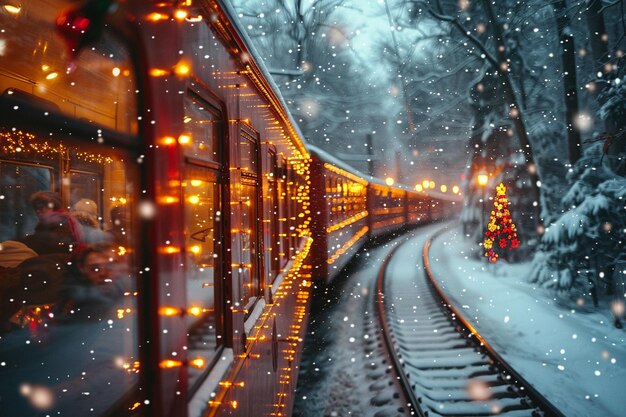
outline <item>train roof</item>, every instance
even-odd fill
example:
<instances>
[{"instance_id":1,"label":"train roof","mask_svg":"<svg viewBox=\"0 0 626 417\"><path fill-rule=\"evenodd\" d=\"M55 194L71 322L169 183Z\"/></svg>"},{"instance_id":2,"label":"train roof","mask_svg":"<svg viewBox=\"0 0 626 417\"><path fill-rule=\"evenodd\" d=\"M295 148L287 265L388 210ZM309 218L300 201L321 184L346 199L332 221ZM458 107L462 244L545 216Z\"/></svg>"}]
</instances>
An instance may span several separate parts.
<instances>
[{"instance_id":1,"label":"train roof","mask_svg":"<svg viewBox=\"0 0 626 417\"><path fill-rule=\"evenodd\" d=\"M280 104L282 113L286 116L288 122L295 133L301 150L306 151L305 141L304 136L295 120L291 114L281 93L271 74L265 64L260 54L253 45L252 41L243 27L238 17L235 9L228 0L217 0L217 2L228 19L238 39L235 39L240 47L249 57L248 61L254 69L258 70L271 89L272 93Z\"/></svg>"},{"instance_id":2,"label":"train roof","mask_svg":"<svg viewBox=\"0 0 626 417\"><path fill-rule=\"evenodd\" d=\"M329 153L314 145L308 143L305 145L310 154L317 156L320 160L327 162L331 164L363 179L368 182L374 178L367 174L361 172L345 162L335 157Z\"/></svg>"}]
</instances>

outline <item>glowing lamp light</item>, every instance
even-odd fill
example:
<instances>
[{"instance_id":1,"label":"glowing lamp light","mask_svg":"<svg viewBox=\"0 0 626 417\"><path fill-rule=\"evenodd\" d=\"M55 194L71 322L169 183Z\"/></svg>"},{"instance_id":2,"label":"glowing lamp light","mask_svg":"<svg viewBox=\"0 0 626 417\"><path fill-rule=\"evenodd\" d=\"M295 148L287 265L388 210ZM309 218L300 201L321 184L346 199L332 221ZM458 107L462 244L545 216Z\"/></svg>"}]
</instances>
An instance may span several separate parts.
<instances>
[{"instance_id":1,"label":"glowing lamp light","mask_svg":"<svg viewBox=\"0 0 626 417\"><path fill-rule=\"evenodd\" d=\"M160 308L159 309L159 315L169 317L181 315L182 311L180 308L174 307L164 306Z\"/></svg>"},{"instance_id":2,"label":"glowing lamp light","mask_svg":"<svg viewBox=\"0 0 626 417\"><path fill-rule=\"evenodd\" d=\"M477 177L478 184L483 187L484 187L487 185L488 181L488 175L484 173L480 173Z\"/></svg>"},{"instance_id":3,"label":"glowing lamp light","mask_svg":"<svg viewBox=\"0 0 626 417\"><path fill-rule=\"evenodd\" d=\"M189 365L196 368L200 369L204 368L204 367L206 363L204 359L204 358L199 357L189 361Z\"/></svg>"},{"instance_id":4,"label":"glowing lamp light","mask_svg":"<svg viewBox=\"0 0 626 417\"><path fill-rule=\"evenodd\" d=\"M428 189L430 184L431 183L427 180L423 180L422 185L424 189Z\"/></svg>"},{"instance_id":5,"label":"glowing lamp light","mask_svg":"<svg viewBox=\"0 0 626 417\"><path fill-rule=\"evenodd\" d=\"M189 315L196 316L196 317L201 315L203 309L201 307L197 306L191 306L187 311Z\"/></svg>"},{"instance_id":6,"label":"glowing lamp light","mask_svg":"<svg viewBox=\"0 0 626 417\"><path fill-rule=\"evenodd\" d=\"M440 188L441 192L445 192L443 193L447 192L447 186L445 185L441 185Z\"/></svg>"},{"instance_id":7,"label":"glowing lamp light","mask_svg":"<svg viewBox=\"0 0 626 417\"><path fill-rule=\"evenodd\" d=\"M188 134L181 134L178 139L179 144L184 145L191 143L191 136Z\"/></svg>"},{"instance_id":8,"label":"glowing lamp light","mask_svg":"<svg viewBox=\"0 0 626 417\"><path fill-rule=\"evenodd\" d=\"M149 71L150 76L155 77L161 77L166 75L170 72L164 69L154 68Z\"/></svg>"},{"instance_id":9,"label":"glowing lamp light","mask_svg":"<svg viewBox=\"0 0 626 417\"><path fill-rule=\"evenodd\" d=\"M165 136L167 137L163 137L161 141L162 144L167 146L175 144L176 142L175 138L174 138L170 136Z\"/></svg>"},{"instance_id":10,"label":"glowing lamp light","mask_svg":"<svg viewBox=\"0 0 626 417\"><path fill-rule=\"evenodd\" d=\"M154 12L152 13L151 13L146 16L146 20L154 22L158 22L158 21L170 19L168 15L163 13Z\"/></svg>"},{"instance_id":11,"label":"glowing lamp light","mask_svg":"<svg viewBox=\"0 0 626 417\"><path fill-rule=\"evenodd\" d=\"M200 197L197 195L193 195L189 197L188 200L189 203L195 205L199 203L200 201Z\"/></svg>"},{"instance_id":12,"label":"glowing lamp light","mask_svg":"<svg viewBox=\"0 0 626 417\"><path fill-rule=\"evenodd\" d=\"M18 14L21 12L21 7L18 5L4 4L6 5L3 5L4 10L11 14L17 15Z\"/></svg>"},{"instance_id":13,"label":"glowing lamp light","mask_svg":"<svg viewBox=\"0 0 626 417\"><path fill-rule=\"evenodd\" d=\"M201 253L201 247L198 245L194 245L189 248L189 251L194 254L197 255Z\"/></svg>"},{"instance_id":14,"label":"glowing lamp light","mask_svg":"<svg viewBox=\"0 0 626 417\"><path fill-rule=\"evenodd\" d=\"M184 20L188 15L187 11L180 9L179 9L174 12L174 18L180 21Z\"/></svg>"},{"instance_id":15,"label":"glowing lamp light","mask_svg":"<svg viewBox=\"0 0 626 417\"><path fill-rule=\"evenodd\" d=\"M395 182L393 178L389 177L388 176L385 180L385 182L388 186L392 186Z\"/></svg>"},{"instance_id":16,"label":"glowing lamp light","mask_svg":"<svg viewBox=\"0 0 626 417\"><path fill-rule=\"evenodd\" d=\"M47 81L48 80L51 80L56 78L58 77L58 73L56 72L52 72L46 76Z\"/></svg>"},{"instance_id":17,"label":"glowing lamp light","mask_svg":"<svg viewBox=\"0 0 626 417\"><path fill-rule=\"evenodd\" d=\"M433 181L429 181L429 188L434 189L436 185L437 184Z\"/></svg>"},{"instance_id":18,"label":"glowing lamp light","mask_svg":"<svg viewBox=\"0 0 626 417\"><path fill-rule=\"evenodd\" d=\"M452 191L454 194L458 194L460 191L460 190L459 186L455 185L454 185L452 189Z\"/></svg>"},{"instance_id":19,"label":"glowing lamp light","mask_svg":"<svg viewBox=\"0 0 626 417\"><path fill-rule=\"evenodd\" d=\"M112 70L112 74L114 77L118 77L121 73L121 72L120 68L116 67L115 66Z\"/></svg>"},{"instance_id":20,"label":"glowing lamp light","mask_svg":"<svg viewBox=\"0 0 626 417\"><path fill-rule=\"evenodd\" d=\"M415 190L418 192L422 192L423 190L423 186L421 184L417 184L415 187Z\"/></svg>"},{"instance_id":21,"label":"glowing lamp light","mask_svg":"<svg viewBox=\"0 0 626 417\"><path fill-rule=\"evenodd\" d=\"M191 70L190 66L186 63L181 61L182 62L180 62L174 66L174 73L179 76L186 76L190 74Z\"/></svg>"},{"instance_id":22,"label":"glowing lamp light","mask_svg":"<svg viewBox=\"0 0 626 417\"><path fill-rule=\"evenodd\" d=\"M175 360L168 359L160 362L159 367L165 369L169 369L173 368L180 367L182 366L182 362L177 360Z\"/></svg>"}]
</instances>

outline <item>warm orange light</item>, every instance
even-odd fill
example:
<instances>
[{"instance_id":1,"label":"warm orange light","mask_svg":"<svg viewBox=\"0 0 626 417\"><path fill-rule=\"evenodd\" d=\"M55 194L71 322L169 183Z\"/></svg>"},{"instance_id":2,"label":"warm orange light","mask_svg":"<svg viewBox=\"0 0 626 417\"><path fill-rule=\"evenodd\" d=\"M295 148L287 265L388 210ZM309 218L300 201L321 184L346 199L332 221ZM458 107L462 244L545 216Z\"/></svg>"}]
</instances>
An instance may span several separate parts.
<instances>
[{"instance_id":1,"label":"warm orange light","mask_svg":"<svg viewBox=\"0 0 626 417\"><path fill-rule=\"evenodd\" d=\"M56 78L58 77L58 73L56 72L52 72L46 76L47 81L48 80L51 80Z\"/></svg>"},{"instance_id":2,"label":"warm orange light","mask_svg":"<svg viewBox=\"0 0 626 417\"><path fill-rule=\"evenodd\" d=\"M179 144L184 145L191 143L191 136L188 134L181 134L178 139Z\"/></svg>"},{"instance_id":3,"label":"warm orange light","mask_svg":"<svg viewBox=\"0 0 626 417\"><path fill-rule=\"evenodd\" d=\"M3 7L8 13L13 14L19 14L21 11L21 7L8 4L4 4Z\"/></svg>"},{"instance_id":4,"label":"warm orange light","mask_svg":"<svg viewBox=\"0 0 626 417\"><path fill-rule=\"evenodd\" d=\"M423 180L422 185L424 189L428 189L430 184L431 183L427 180Z\"/></svg>"},{"instance_id":5,"label":"warm orange light","mask_svg":"<svg viewBox=\"0 0 626 417\"><path fill-rule=\"evenodd\" d=\"M178 202L179 200L177 197L173 196L163 196L159 198L159 202L162 204L173 204Z\"/></svg>"},{"instance_id":6,"label":"warm orange light","mask_svg":"<svg viewBox=\"0 0 626 417\"><path fill-rule=\"evenodd\" d=\"M175 254L180 252L180 248L179 248L175 246L169 245L161 248L160 252L164 254Z\"/></svg>"},{"instance_id":7,"label":"warm orange light","mask_svg":"<svg viewBox=\"0 0 626 417\"><path fill-rule=\"evenodd\" d=\"M488 175L484 173L480 173L477 177L478 184L483 187L487 185L488 181Z\"/></svg>"},{"instance_id":8,"label":"warm orange light","mask_svg":"<svg viewBox=\"0 0 626 417\"><path fill-rule=\"evenodd\" d=\"M189 75L191 71L191 68L186 62L182 61L175 65L174 69L174 73L179 76L181 77Z\"/></svg>"},{"instance_id":9,"label":"warm orange light","mask_svg":"<svg viewBox=\"0 0 626 417\"><path fill-rule=\"evenodd\" d=\"M194 254L197 255L201 253L201 247L198 245L194 245L189 248L189 251Z\"/></svg>"},{"instance_id":10,"label":"warm orange light","mask_svg":"<svg viewBox=\"0 0 626 417\"><path fill-rule=\"evenodd\" d=\"M161 139L161 143L164 145L168 145L166 146L172 145L176 143L176 139L175 138L170 136L166 136Z\"/></svg>"},{"instance_id":11,"label":"warm orange light","mask_svg":"<svg viewBox=\"0 0 626 417\"><path fill-rule=\"evenodd\" d=\"M203 183L203 181L201 180L191 180L190 183L193 187L198 187L202 185Z\"/></svg>"},{"instance_id":12,"label":"warm orange light","mask_svg":"<svg viewBox=\"0 0 626 417\"><path fill-rule=\"evenodd\" d=\"M121 72L120 68L116 67L115 66L112 70L112 74L114 77L118 77L119 76Z\"/></svg>"},{"instance_id":13,"label":"warm orange light","mask_svg":"<svg viewBox=\"0 0 626 417\"><path fill-rule=\"evenodd\" d=\"M175 19L180 20L184 20L188 15L187 11L180 9L179 9L175 11L174 14Z\"/></svg>"},{"instance_id":14,"label":"warm orange light","mask_svg":"<svg viewBox=\"0 0 626 417\"><path fill-rule=\"evenodd\" d=\"M169 71L164 69L154 68L150 70L149 73L152 77L161 77L169 74Z\"/></svg>"},{"instance_id":15,"label":"warm orange light","mask_svg":"<svg viewBox=\"0 0 626 417\"><path fill-rule=\"evenodd\" d=\"M197 306L192 306L187 310L190 315L196 316L196 317L201 315L202 311L202 308Z\"/></svg>"},{"instance_id":16,"label":"warm orange light","mask_svg":"<svg viewBox=\"0 0 626 417\"><path fill-rule=\"evenodd\" d=\"M452 189L452 191L454 194L458 194L460 190L459 186L455 185L454 185Z\"/></svg>"},{"instance_id":17,"label":"warm orange light","mask_svg":"<svg viewBox=\"0 0 626 417\"><path fill-rule=\"evenodd\" d=\"M182 362L177 360L175 360L168 359L160 362L159 366L160 368L169 369L182 366Z\"/></svg>"},{"instance_id":18,"label":"warm orange light","mask_svg":"<svg viewBox=\"0 0 626 417\"><path fill-rule=\"evenodd\" d=\"M434 189L436 185L436 183L435 182L431 180L430 182L429 180L429 188Z\"/></svg>"},{"instance_id":19,"label":"warm orange light","mask_svg":"<svg viewBox=\"0 0 626 417\"><path fill-rule=\"evenodd\" d=\"M174 307L164 306L159 308L159 315L163 316L167 316L169 317L174 316L181 315L182 310L180 308Z\"/></svg>"},{"instance_id":20,"label":"warm orange light","mask_svg":"<svg viewBox=\"0 0 626 417\"><path fill-rule=\"evenodd\" d=\"M443 193L447 192L447 186L445 185L441 185L440 188L441 192L445 192Z\"/></svg>"},{"instance_id":21,"label":"warm orange light","mask_svg":"<svg viewBox=\"0 0 626 417\"><path fill-rule=\"evenodd\" d=\"M195 205L199 203L200 201L200 197L197 195L193 195L188 198L188 202Z\"/></svg>"},{"instance_id":22,"label":"warm orange light","mask_svg":"<svg viewBox=\"0 0 626 417\"><path fill-rule=\"evenodd\" d=\"M388 176L385 180L385 182L388 186L392 186L395 182L395 180L393 178L389 177Z\"/></svg>"},{"instance_id":23,"label":"warm orange light","mask_svg":"<svg viewBox=\"0 0 626 417\"><path fill-rule=\"evenodd\" d=\"M206 363L204 359L204 358L199 357L189 361L189 365L199 369L205 368L204 367Z\"/></svg>"},{"instance_id":24,"label":"warm orange light","mask_svg":"<svg viewBox=\"0 0 626 417\"><path fill-rule=\"evenodd\" d=\"M420 184L418 184L415 186L415 190L419 192L422 192L423 190L423 186Z\"/></svg>"},{"instance_id":25,"label":"warm orange light","mask_svg":"<svg viewBox=\"0 0 626 417\"><path fill-rule=\"evenodd\" d=\"M163 13L154 12L147 15L146 19L153 22L157 22L162 20L166 20L169 19L169 16Z\"/></svg>"}]
</instances>

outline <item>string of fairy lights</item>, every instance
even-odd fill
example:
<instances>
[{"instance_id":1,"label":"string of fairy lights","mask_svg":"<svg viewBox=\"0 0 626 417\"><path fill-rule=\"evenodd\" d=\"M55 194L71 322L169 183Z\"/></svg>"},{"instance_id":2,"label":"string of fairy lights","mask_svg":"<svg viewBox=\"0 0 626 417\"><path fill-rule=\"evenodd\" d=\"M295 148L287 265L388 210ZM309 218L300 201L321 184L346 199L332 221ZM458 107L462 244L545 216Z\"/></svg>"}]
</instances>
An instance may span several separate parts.
<instances>
[{"instance_id":1,"label":"string of fairy lights","mask_svg":"<svg viewBox=\"0 0 626 417\"><path fill-rule=\"evenodd\" d=\"M65 155L72 151L74 157L87 163L107 164L112 163L115 159L98 153L92 153L87 151L83 151L67 146L62 143L58 143L53 145L46 141L38 138L32 133L17 130L15 131L0 131L0 152L6 155L10 155L14 157L20 157L24 159L35 156L42 159L49 159L53 160Z\"/></svg>"}]
</instances>

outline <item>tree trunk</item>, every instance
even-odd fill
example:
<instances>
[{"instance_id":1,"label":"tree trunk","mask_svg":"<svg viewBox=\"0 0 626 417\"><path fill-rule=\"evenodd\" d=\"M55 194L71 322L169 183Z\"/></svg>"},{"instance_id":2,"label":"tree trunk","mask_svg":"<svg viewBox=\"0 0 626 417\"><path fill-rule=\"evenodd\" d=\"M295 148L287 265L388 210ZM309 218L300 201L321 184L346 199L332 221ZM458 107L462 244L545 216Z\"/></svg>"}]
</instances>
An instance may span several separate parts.
<instances>
[{"instance_id":1,"label":"tree trunk","mask_svg":"<svg viewBox=\"0 0 626 417\"><path fill-rule=\"evenodd\" d=\"M556 26L562 50L561 51L563 79L566 123L568 139L569 160L572 165L581 157L581 138L580 131L576 126L576 120L579 112L577 90L576 65L576 54L573 36L569 23L569 18L567 13L565 0L559 0L552 3L554 12L556 19Z\"/></svg>"}]
</instances>

